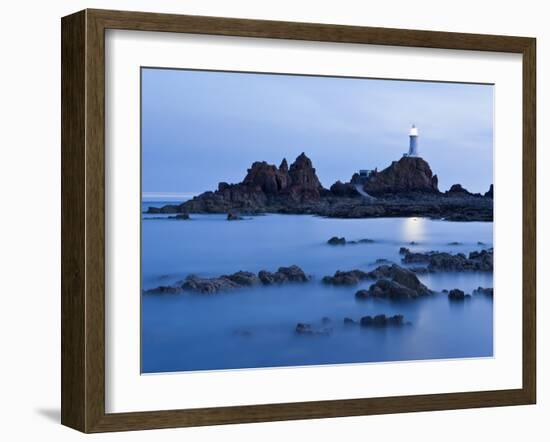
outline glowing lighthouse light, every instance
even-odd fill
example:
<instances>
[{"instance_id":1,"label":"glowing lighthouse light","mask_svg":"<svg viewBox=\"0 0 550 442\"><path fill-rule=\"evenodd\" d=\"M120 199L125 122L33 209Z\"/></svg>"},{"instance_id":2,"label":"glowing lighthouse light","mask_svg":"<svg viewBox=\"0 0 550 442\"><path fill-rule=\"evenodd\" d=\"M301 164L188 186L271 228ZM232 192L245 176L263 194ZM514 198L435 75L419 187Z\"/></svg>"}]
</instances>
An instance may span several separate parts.
<instances>
[{"instance_id":1,"label":"glowing lighthouse light","mask_svg":"<svg viewBox=\"0 0 550 442\"><path fill-rule=\"evenodd\" d=\"M409 135L410 140L409 149L407 156L411 157L415 157L418 156L418 134L419 136L418 130L414 124L413 124L410 130Z\"/></svg>"}]
</instances>

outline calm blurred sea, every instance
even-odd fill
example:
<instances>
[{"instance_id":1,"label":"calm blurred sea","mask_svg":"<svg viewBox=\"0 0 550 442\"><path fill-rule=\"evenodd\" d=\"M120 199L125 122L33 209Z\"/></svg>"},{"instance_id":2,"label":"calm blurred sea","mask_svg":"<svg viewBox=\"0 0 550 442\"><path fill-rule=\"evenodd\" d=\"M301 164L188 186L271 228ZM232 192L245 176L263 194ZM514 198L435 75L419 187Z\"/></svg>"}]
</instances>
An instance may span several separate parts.
<instances>
[{"instance_id":1,"label":"calm blurred sea","mask_svg":"<svg viewBox=\"0 0 550 442\"><path fill-rule=\"evenodd\" d=\"M257 272L262 269L274 271L281 266L298 265L314 279L309 284L274 287L258 287L208 296L199 295L161 296L142 295L142 373L179 371L389 361L475 357L488 357L493 355L493 300L481 295L463 303L452 303L443 295L402 302L382 300L356 301L353 294L360 288L366 288L373 282L366 282L358 287L331 287L320 284L321 278L338 270L369 269L376 267L375 261L380 257L400 264L399 247L406 246L415 251L435 250L467 253L493 246L493 223L436 221L419 218L363 219L330 219L306 215L259 215L242 221L227 222L224 215L193 215L190 221L169 220L164 216L144 214L142 222L142 285L144 289L175 283L190 274L212 277L243 270ZM459 288L469 293L478 286L493 287L492 273L439 273L419 277L432 290ZM344 326L343 317L358 318L381 313L402 313L412 326L378 329ZM330 336L299 336L294 331L297 321L320 325L323 317L331 317L333 331ZM368 238L375 240L372 244L330 246L325 243L331 236L344 236L349 240ZM150 206L158 207L170 202L150 201L142 204L144 210Z\"/></svg>"}]
</instances>

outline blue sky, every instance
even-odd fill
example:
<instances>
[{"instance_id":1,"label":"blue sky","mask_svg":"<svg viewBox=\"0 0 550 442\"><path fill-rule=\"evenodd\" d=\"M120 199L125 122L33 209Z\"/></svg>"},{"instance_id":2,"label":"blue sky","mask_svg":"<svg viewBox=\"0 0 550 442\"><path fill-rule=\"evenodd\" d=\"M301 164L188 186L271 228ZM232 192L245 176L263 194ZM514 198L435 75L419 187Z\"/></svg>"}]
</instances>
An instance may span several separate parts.
<instances>
[{"instance_id":1,"label":"blue sky","mask_svg":"<svg viewBox=\"0 0 550 442\"><path fill-rule=\"evenodd\" d=\"M143 68L142 73L142 192L147 193L196 193L216 189L219 181L241 182L252 162L262 160L278 165L285 156L290 164L303 150L311 159L323 186L328 187L337 180L348 181L353 173L359 169L384 168L408 150L408 130L413 122L419 129L419 152L438 176L440 190L447 190L453 183L460 183L472 192L486 192L493 179L493 86L487 85L260 74L174 70Z\"/></svg>"}]
</instances>

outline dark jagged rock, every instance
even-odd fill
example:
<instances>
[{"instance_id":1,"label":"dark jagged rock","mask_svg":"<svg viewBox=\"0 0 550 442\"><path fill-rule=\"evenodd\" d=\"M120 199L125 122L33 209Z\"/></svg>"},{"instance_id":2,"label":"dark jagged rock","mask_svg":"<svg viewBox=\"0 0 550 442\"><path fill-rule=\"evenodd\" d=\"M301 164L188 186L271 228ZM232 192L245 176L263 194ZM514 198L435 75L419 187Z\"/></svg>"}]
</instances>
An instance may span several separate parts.
<instances>
[{"instance_id":1,"label":"dark jagged rock","mask_svg":"<svg viewBox=\"0 0 550 442\"><path fill-rule=\"evenodd\" d=\"M314 328L311 324L305 323L297 323L295 330L296 334L305 335L328 336L332 333L332 329L328 328L318 328L320 329Z\"/></svg>"},{"instance_id":2,"label":"dark jagged rock","mask_svg":"<svg viewBox=\"0 0 550 442\"><path fill-rule=\"evenodd\" d=\"M356 189L355 185L351 183L342 183L341 181L337 181L330 187L330 191L334 196L341 197L345 197L352 198L360 196L359 192Z\"/></svg>"},{"instance_id":3,"label":"dark jagged rock","mask_svg":"<svg viewBox=\"0 0 550 442\"><path fill-rule=\"evenodd\" d=\"M243 218L238 214L233 212L229 212L227 215L227 220L230 221L234 221L243 220Z\"/></svg>"},{"instance_id":4,"label":"dark jagged rock","mask_svg":"<svg viewBox=\"0 0 550 442\"><path fill-rule=\"evenodd\" d=\"M448 294L448 298L453 301L463 301L471 296L469 295L464 293L462 290L458 289L451 289Z\"/></svg>"},{"instance_id":5,"label":"dark jagged rock","mask_svg":"<svg viewBox=\"0 0 550 442\"><path fill-rule=\"evenodd\" d=\"M393 280L385 279L380 279L370 286L369 290L360 290L355 295L357 299L376 298L399 299L414 299L422 295L427 294L423 291L414 290Z\"/></svg>"},{"instance_id":6,"label":"dark jagged rock","mask_svg":"<svg viewBox=\"0 0 550 442\"><path fill-rule=\"evenodd\" d=\"M317 176L310 159L302 152L290 166L288 173L291 181L291 193L301 198L312 199L318 199L323 188Z\"/></svg>"},{"instance_id":7,"label":"dark jagged rock","mask_svg":"<svg viewBox=\"0 0 550 442\"><path fill-rule=\"evenodd\" d=\"M388 167L382 171L373 173L364 184L364 190L369 194L375 196L387 194L405 193L412 192L422 192L434 194L439 194L437 176L433 174L429 165L426 161L418 157L403 157L399 161L395 161Z\"/></svg>"},{"instance_id":8,"label":"dark jagged rock","mask_svg":"<svg viewBox=\"0 0 550 442\"><path fill-rule=\"evenodd\" d=\"M481 197L481 194L477 193L478 194L474 194L465 189L461 184L453 184L448 191L445 192L445 196L458 197L462 196L469 197Z\"/></svg>"},{"instance_id":9,"label":"dark jagged rock","mask_svg":"<svg viewBox=\"0 0 550 442\"><path fill-rule=\"evenodd\" d=\"M346 316L343 320L344 324L347 325L356 325L357 323L354 319L347 317Z\"/></svg>"},{"instance_id":10,"label":"dark jagged rock","mask_svg":"<svg viewBox=\"0 0 550 442\"><path fill-rule=\"evenodd\" d=\"M268 285L295 282L307 282L309 278L300 267L293 265L289 267L280 267L277 272L268 272L264 270L260 271L257 275L251 272L241 271L228 275L223 275L219 277L209 278L205 278L194 275L190 275L184 280L172 286L161 286L147 291L144 293L159 294L175 294L182 293L186 291L195 292L203 294L211 294L254 286L260 284Z\"/></svg>"},{"instance_id":11,"label":"dark jagged rock","mask_svg":"<svg viewBox=\"0 0 550 442\"><path fill-rule=\"evenodd\" d=\"M406 255L410 253L410 249L409 249L405 247L400 247L399 252L400 255Z\"/></svg>"},{"instance_id":12,"label":"dark jagged rock","mask_svg":"<svg viewBox=\"0 0 550 442\"><path fill-rule=\"evenodd\" d=\"M174 218L178 220L190 220L190 217L188 213L178 213Z\"/></svg>"},{"instance_id":13,"label":"dark jagged rock","mask_svg":"<svg viewBox=\"0 0 550 442\"><path fill-rule=\"evenodd\" d=\"M353 270L349 271L338 271L332 276L325 276L322 281L326 284L337 285L357 285L361 281L369 278L369 273L359 270Z\"/></svg>"},{"instance_id":14,"label":"dark jagged rock","mask_svg":"<svg viewBox=\"0 0 550 442\"><path fill-rule=\"evenodd\" d=\"M416 298L416 297L430 294L431 292L418 278L413 272L397 265L382 265L370 272L366 272L359 270L354 270L345 272L337 271L334 276L326 276L322 279L325 284L340 285L357 285L360 281L370 279L378 281L367 290L359 290L356 294L356 299L363 299L371 297L398 298Z\"/></svg>"},{"instance_id":15,"label":"dark jagged rock","mask_svg":"<svg viewBox=\"0 0 550 442\"><path fill-rule=\"evenodd\" d=\"M285 159L278 167L262 161L253 163L242 182L237 184L219 183L217 190L205 192L179 205L170 204L160 208L150 207L146 213L226 213L231 211L254 214L261 213L311 214L336 218L361 218L422 216L453 221L493 221L493 198L483 198L462 192L441 195L437 187L437 178L432 172L427 162L420 158L406 157L394 162L387 168L379 172L375 170L367 177L356 177L349 183L335 182L330 190L323 188L310 159L303 152L289 167ZM357 193L357 185L364 185L364 191L377 198L365 198Z\"/></svg>"},{"instance_id":16,"label":"dark jagged rock","mask_svg":"<svg viewBox=\"0 0 550 442\"><path fill-rule=\"evenodd\" d=\"M356 240L348 241L343 237L337 237L335 236L330 238L327 242L330 245L343 245L350 244L348 245L363 244L371 244L375 242L373 239L369 239L367 238Z\"/></svg>"},{"instance_id":17,"label":"dark jagged rock","mask_svg":"<svg viewBox=\"0 0 550 442\"><path fill-rule=\"evenodd\" d=\"M473 291L473 294L476 295L482 295L490 297L493 297L493 288L487 288L479 287Z\"/></svg>"},{"instance_id":18,"label":"dark jagged rock","mask_svg":"<svg viewBox=\"0 0 550 442\"><path fill-rule=\"evenodd\" d=\"M288 167L278 168L265 162L255 162L252 165L242 183L244 186L261 189L266 195L274 195L288 188L290 184L290 179L287 168Z\"/></svg>"},{"instance_id":19,"label":"dark jagged rock","mask_svg":"<svg viewBox=\"0 0 550 442\"><path fill-rule=\"evenodd\" d=\"M371 244L375 242L373 239L370 239L366 238L364 239L349 241L348 240L347 244Z\"/></svg>"},{"instance_id":20,"label":"dark jagged rock","mask_svg":"<svg viewBox=\"0 0 550 442\"><path fill-rule=\"evenodd\" d=\"M261 281L264 285L269 285L280 284L288 282L307 282L309 278L300 267L293 265L289 267L280 267L277 272L270 272L263 270L259 272L258 276Z\"/></svg>"},{"instance_id":21,"label":"dark jagged rock","mask_svg":"<svg viewBox=\"0 0 550 442\"><path fill-rule=\"evenodd\" d=\"M231 275L223 276L240 286L251 286L259 284L261 282L259 277L255 274L251 272L240 271Z\"/></svg>"},{"instance_id":22,"label":"dark jagged rock","mask_svg":"<svg viewBox=\"0 0 550 442\"><path fill-rule=\"evenodd\" d=\"M288 267L280 267L277 272L282 274L286 277L288 281L293 282L306 282L310 279L304 272L301 268L295 265Z\"/></svg>"},{"instance_id":23,"label":"dark jagged rock","mask_svg":"<svg viewBox=\"0 0 550 442\"><path fill-rule=\"evenodd\" d=\"M334 236L336 237L332 237L326 242L330 245L345 245L346 243L346 239L343 237L338 237Z\"/></svg>"},{"instance_id":24,"label":"dark jagged rock","mask_svg":"<svg viewBox=\"0 0 550 442\"><path fill-rule=\"evenodd\" d=\"M420 295L415 291L397 282L386 279L380 279L370 286L369 291L369 295L375 298L403 299L407 299L416 298Z\"/></svg>"},{"instance_id":25,"label":"dark jagged rock","mask_svg":"<svg viewBox=\"0 0 550 442\"><path fill-rule=\"evenodd\" d=\"M145 291L146 294L165 295L170 295L179 294L183 292L183 290L181 287L173 286L160 286L155 288L151 289Z\"/></svg>"},{"instance_id":26,"label":"dark jagged rock","mask_svg":"<svg viewBox=\"0 0 550 442\"><path fill-rule=\"evenodd\" d=\"M382 315L370 316L366 316L362 317L360 321L360 325L364 327L377 327L396 326L400 326L405 325L404 316L399 314L398 315L388 316L381 314Z\"/></svg>"},{"instance_id":27,"label":"dark jagged rock","mask_svg":"<svg viewBox=\"0 0 550 442\"><path fill-rule=\"evenodd\" d=\"M484 197L493 199L493 184L491 184L489 189L484 195Z\"/></svg>"},{"instance_id":28,"label":"dark jagged rock","mask_svg":"<svg viewBox=\"0 0 550 442\"><path fill-rule=\"evenodd\" d=\"M176 205L166 205L161 208L151 207L149 207L146 213L153 214L161 214L159 213L168 214L175 214L180 212L180 206Z\"/></svg>"},{"instance_id":29,"label":"dark jagged rock","mask_svg":"<svg viewBox=\"0 0 550 442\"><path fill-rule=\"evenodd\" d=\"M468 257L462 253L454 254L443 252L412 253L412 252L405 253L402 262L408 264L422 263L427 264L428 271L493 271L493 248L488 250L476 251L470 253Z\"/></svg>"},{"instance_id":30,"label":"dark jagged rock","mask_svg":"<svg viewBox=\"0 0 550 442\"><path fill-rule=\"evenodd\" d=\"M258 275L261 281L264 285L270 285L279 284L283 283L287 281L286 276L281 273L277 272L271 272L263 270L261 271L260 271Z\"/></svg>"},{"instance_id":31,"label":"dark jagged rock","mask_svg":"<svg viewBox=\"0 0 550 442\"><path fill-rule=\"evenodd\" d=\"M233 281L226 276L222 276L217 278L202 278L195 275L189 275L183 282L181 286L182 289L196 292L204 294L211 294L219 292L233 290L241 287Z\"/></svg>"}]
</instances>

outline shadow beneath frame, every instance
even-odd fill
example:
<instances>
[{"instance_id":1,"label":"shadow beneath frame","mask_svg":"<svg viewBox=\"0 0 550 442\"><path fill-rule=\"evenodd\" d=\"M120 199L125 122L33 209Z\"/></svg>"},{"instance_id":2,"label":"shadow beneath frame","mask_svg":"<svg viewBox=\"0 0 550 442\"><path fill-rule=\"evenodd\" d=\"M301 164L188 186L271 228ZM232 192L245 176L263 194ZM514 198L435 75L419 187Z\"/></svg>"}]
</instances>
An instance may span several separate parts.
<instances>
[{"instance_id":1,"label":"shadow beneath frame","mask_svg":"<svg viewBox=\"0 0 550 442\"><path fill-rule=\"evenodd\" d=\"M60 423L61 419L61 413L59 408L40 408L35 410L35 412L39 415L52 422L56 423Z\"/></svg>"}]
</instances>

